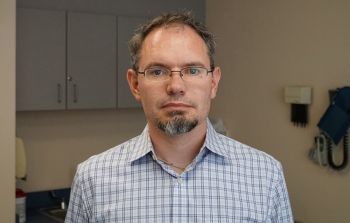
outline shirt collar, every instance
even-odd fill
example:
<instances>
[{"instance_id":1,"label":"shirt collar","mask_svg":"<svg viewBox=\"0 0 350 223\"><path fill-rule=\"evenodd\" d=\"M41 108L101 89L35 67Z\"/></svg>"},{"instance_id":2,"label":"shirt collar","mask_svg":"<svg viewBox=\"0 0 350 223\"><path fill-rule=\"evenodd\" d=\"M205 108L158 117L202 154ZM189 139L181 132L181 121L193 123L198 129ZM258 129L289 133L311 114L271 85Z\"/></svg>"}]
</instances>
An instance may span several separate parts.
<instances>
[{"instance_id":1,"label":"shirt collar","mask_svg":"<svg viewBox=\"0 0 350 223\"><path fill-rule=\"evenodd\" d=\"M205 148L214 153L224 157L228 157L228 156L227 152L223 146L222 141L222 137L217 133L208 118L207 121L207 132L206 137L203 148L205 149ZM129 160L131 162L137 160L151 152L153 153L153 146L150 138L148 126L147 124L140 136L136 138L136 142L134 144L135 146Z\"/></svg>"},{"instance_id":2,"label":"shirt collar","mask_svg":"<svg viewBox=\"0 0 350 223\"><path fill-rule=\"evenodd\" d=\"M148 124L147 124L142 133L137 137L136 136L136 140L134 144L132 152L130 156L129 161L132 162L139 159L140 158L153 151L153 147L149 134Z\"/></svg>"},{"instance_id":3,"label":"shirt collar","mask_svg":"<svg viewBox=\"0 0 350 223\"><path fill-rule=\"evenodd\" d=\"M207 133L206 138L204 143L204 147L214 153L224 157L228 157L228 153L224 146L223 137L222 139L223 136L216 132L216 131L209 120L208 118L207 121Z\"/></svg>"}]
</instances>

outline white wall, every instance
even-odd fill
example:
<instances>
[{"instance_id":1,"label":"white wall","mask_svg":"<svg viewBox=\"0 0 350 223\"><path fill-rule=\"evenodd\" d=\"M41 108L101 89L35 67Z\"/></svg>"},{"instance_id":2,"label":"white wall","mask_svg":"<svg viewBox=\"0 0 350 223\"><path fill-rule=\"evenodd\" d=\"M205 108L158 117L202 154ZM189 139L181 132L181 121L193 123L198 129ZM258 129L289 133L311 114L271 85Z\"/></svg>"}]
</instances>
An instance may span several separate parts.
<instances>
[{"instance_id":1,"label":"white wall","mask_svg":"<svg viewBox=\"0 0 350 223\"><path fill-rule=\"evenodd\" d=\"M120 143L141 133L146 123L143 113L141 109L125 109L121 110L100 110L66 111L34 112L17 112L17 125L16 134L23 138L27 155L27 181L17 183L18 186L28 192L56 189L70 187L78 163L79 163L91 156L104 151Z\"/></svg>"},{"instance_id":2,"label":"white wall","mask_svg":"<svg viewBox=\"0 0 350 223\"><path fill-rule=\"evenodd\" d=\"M317 166L310 161L307 156L309 149L312 145L314 136L318 133L317 124L329 103L328 90L350 84L350 1L307 0L287 1L274 0L254 1L239 0L213 1L207 0L207 22L211 30L217 35L218 43L217 63L222 67L223 75L218 96L214 104L212 115L219 116L223 118L231 136L251 145L255 146L269 153L281 161L284 168L295 218L303 222L312 223L322 223L331 222L344 223L350 221L350 211L349 207L350 195L350 167L345 171L340 173ZM305 128L294 127L290 120L290 106L283 101L283 88L289 85L307 85L312 86L314 91L313 102L309 109L311 118L309 125Z\"/></svg>"},{"instance_id":3,"label":"white wall","mask_svg":"<svg viewBox=\"0 0 350 223\"><path fill-rule=\"evenodd\" d=\"M15 72L15 13L16 5L14 0L2 0L0 3L0 79L0 178L0 222L15 222L15 168L14 164L15 154Z\"/></svg>"}]
</instances>

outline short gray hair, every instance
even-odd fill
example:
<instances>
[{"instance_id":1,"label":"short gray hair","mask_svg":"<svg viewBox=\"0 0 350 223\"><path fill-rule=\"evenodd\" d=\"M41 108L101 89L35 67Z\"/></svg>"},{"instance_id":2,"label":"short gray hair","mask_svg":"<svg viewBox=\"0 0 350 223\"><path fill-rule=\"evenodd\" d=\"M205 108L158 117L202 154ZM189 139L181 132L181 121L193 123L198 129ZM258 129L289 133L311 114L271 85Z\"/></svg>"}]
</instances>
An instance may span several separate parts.
<instances>
[{"instance_id":1,"label":"short gray hair","mask_svg":"<svg viewBox=\"0 0 350 223\"><path fill-rule=\"evenodd\" d=\"M208 50L208 54L210 61L210 65L211 69L215 67L214 61L215 47L216 45L213 34L208 31L207 27L203 24L195 20L193 14L189 11L182 12L175 12L165 13L152 19L143 25L136 29L134 34L129 42L129 48L131 59L131 63L134 70L137 70L138 68L140 57L140 53L144 40L150 32L158 28L170 25L171 24L181 24L186 25L190 27L202 38L206 45Z\"/></svg>"}]
</instances>

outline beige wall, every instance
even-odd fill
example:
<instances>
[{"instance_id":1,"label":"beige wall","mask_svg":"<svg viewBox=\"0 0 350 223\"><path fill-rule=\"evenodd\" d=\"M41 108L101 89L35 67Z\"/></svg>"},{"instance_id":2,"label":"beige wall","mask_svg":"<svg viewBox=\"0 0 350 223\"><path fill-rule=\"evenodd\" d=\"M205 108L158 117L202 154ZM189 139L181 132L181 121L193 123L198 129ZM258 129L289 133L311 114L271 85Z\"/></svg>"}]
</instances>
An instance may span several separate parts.
<instances>
[{"instance_id":1,"label":"beige wall","mask_svg":"<svg viewBox=\"0 0 350 223\"><path fill-rule=\"evenodd\" d=\"M76 168L77 164L93 155L104 151L138 134L143 130L145 123L145 119L141 109L126 109L122 110L62 111L38 112L17 112L17 130L16 134L23 139L27 153L27 181L16 184L28 192L56 189L70 187Z\"/></svg>"},{"instance_id":2,"label":"beige wall","mask_svg":"<svg viewBox=\"0 0 350 223\"><path fill-rule=\"evenodd\" d=\"M217 63L222 67L223 75L218 97L215 101L212 114L223 118L231 136L251 145L255 146L271 154L282 162L284 168L295 218L303 222L312 223L320 223L333 222L341 223L350 222L350 166L346 171L339 173L313 164L307 157L308 151L313 142L313 138L318 131L316 125L329 102L327 89L350 85L350 1L307 0L289 1L272 0L256 1L237 0L217 1L207 0L207 21L210 29L217 35L218 43ZM310 124L305 128L297 128L289 121L290 115L290 106L283 101L283 87L290 85L309 85L314 89L313 104L309 107L310 115Z\"/></svg>"},{"instance_id":3,"label":"beige wall","mask_svg":"<svg viewBox=\"0 0 350 223\"><path fill-rule=\"evenodd\" d=\"M14 137L15 133L15 57L15 1L11 0L2 0L0 3L0 79L0 178L0 222L15 222L15 168L14 164L15 154L15 141Z\"/></svg>"}]
</instances>

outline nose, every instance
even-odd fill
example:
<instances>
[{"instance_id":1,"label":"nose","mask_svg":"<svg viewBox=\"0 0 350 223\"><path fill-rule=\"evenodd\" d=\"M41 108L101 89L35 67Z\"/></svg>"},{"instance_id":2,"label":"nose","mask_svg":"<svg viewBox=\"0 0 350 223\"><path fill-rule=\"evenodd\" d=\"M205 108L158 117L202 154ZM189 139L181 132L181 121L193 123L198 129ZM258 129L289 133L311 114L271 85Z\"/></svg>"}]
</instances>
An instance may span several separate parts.
<instances>
[{"instance_id":1,"label":"nose","mask_svg":"<svg viewBox=\"0 0 350 223\"><path fill-rule=\"evenodd\" d=\"M178 71L172 71L172 73L170 76L168 81L167 82L167 93L170 95L184 95L186 88L184 80L182 78L182 74Z\"/></svg>"}]
</instances>

